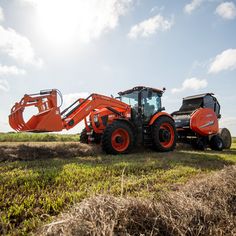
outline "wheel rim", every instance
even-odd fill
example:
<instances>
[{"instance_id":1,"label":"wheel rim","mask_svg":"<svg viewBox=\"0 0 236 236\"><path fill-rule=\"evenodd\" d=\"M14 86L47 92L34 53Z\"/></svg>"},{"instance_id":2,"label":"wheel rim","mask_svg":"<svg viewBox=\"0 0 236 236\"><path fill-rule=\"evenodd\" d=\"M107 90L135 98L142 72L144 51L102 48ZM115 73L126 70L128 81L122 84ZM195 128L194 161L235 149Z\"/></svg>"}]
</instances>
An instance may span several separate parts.
<instances>
[{"instance_id":1,"label":"wheel rim","mask_svg":"<svg viewBox=\"0 0 236 236\"><path fill-rule=\"evenodd\" d=\"M221 140L219 138L217 141L217 147L218 149L222 149L223 148L223 144Z\"/></svg>"},{"instance_id":2,"label":"wheel rim","mask_svg":"<svg viewBox=\"0 0 236 236\"><path fill-rule=\"evenodd\" d=\"M169 148L173 145L175 136L174 129L171 124L170 124L166 122L164 123L160 126L160 131L159 135L160 139L160 144L165 148Z\"/></svg>"},{"instance_id":3,"label":"wheel rim","mask_svg":"<svg viewBox=\"0 0 236 236\"><path fill-rule=\"evenodd\" d=\"M121 128L120 128L116 130L112 133L111 142L112 140L112 146L116 151L121 152L125 151L128 147L130 143L130 139L129 134L125 129Z\"/></svg>"}]
</instances>

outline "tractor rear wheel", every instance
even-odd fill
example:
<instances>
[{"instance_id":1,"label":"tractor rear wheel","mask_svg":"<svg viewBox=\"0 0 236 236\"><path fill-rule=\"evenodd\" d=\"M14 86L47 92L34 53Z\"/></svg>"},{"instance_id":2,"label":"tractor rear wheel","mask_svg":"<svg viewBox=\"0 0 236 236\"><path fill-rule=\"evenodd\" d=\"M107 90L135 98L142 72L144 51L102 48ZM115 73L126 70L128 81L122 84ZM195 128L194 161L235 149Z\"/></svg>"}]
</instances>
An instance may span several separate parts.
<instances>
[{"instance_id":1,"label":"tractor rear wheel","mask_svg":"<svg viewBox=\"0 0 236 236\"><path fill-rule=\"evenodd\" d=\"M167 116L163 116L159 118L158 118L153 125L152 133L153 141L153 147L155 150L163 152L172 151L175 149L177 136L176 131L175 124L173 120L169 117Z\"/></svg>"},{"instance_id":2,"label":"tractor rear wheel","mask_svg":"<svg viewBox=\"0 0 236 236\"><path fill-rule=\"evenodd\" d=\"M219 135L215 135L211 138L210 143L210 148L213 150L217 151L221 151L223 150L224 144L222 139Z\"/></svg>"},{"instance_id":3,"label":"tractor rear wheel","mask_svg":"<svg viewBox=\"0 0 236 236\"><path fill-rule=\"evenodd\" d=\"M232 143L232 139L230 131L226 128L221 128L219 131L219 135L222 139L224 144L224 147L222 148L226 149L230 149Z\"/></svg>"},{"instance_id":4,"label":"tractor rear wheel","mask_svg":"<svg viewBox=\"0 0 236 236\"><path fill-rule=\"evenodd\" d=\"M108 154L120 154L129 153L133 146L134 140L134 136L133 132L131 128L127 123L120 121L114 121L114 122L106 127L103 134L102 139L102 149Z\"/></svg>"}]
</instances>

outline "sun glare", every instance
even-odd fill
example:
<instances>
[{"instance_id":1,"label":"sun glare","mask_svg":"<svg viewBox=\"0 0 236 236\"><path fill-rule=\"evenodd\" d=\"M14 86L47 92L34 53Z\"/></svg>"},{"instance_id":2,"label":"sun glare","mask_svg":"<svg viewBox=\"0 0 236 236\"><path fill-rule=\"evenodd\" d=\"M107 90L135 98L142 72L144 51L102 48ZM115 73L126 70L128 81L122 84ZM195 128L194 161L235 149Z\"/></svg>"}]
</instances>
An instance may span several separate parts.
<instances>
[{"instance_id":1,"label":"sun glare","mask_svg":"<svg viewBox=\"0 0 236 236\"><path fill-rule=\"evenodd\" d=\"M38 28L42 34L42 37L47 40L51 41L52 44L69 44L73 42L89 42L93 39L97 39L103 33L113 29L118 25L119 17L124 14L128 3L124 4L122 1L112 0L107 1L101 0L34 0L36 5L37 13Z\"/></svg>"},{"instance_id":2,"label":"sun glare","mask_svg":"<svg viewBox=\"0 0 236 236\"><path fill-rule=\"evenodd\" d=\"M43 38L50 41L54 44L66 44L71 43L75 41L76 35L84 29L88 28L89 20L89 14L88 9L85 4L81 1L71 0L41 0L37 2L37 14L39 27L43 35ZM81 38L84 42L86 39Z\"/></svg>"}]
</instances>

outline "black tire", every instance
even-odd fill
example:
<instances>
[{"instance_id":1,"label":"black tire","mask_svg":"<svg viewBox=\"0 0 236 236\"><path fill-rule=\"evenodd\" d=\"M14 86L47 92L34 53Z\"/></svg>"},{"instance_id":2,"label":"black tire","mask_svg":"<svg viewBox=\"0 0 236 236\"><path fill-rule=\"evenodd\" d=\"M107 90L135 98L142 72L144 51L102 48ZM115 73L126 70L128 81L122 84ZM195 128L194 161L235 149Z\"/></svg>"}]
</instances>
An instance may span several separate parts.
<instances>
[{"instance_id":1,"label":"black tire","mask_svg":"<svg viewBox=\"0 0 236 236\"><path fill-rule=\"evenodd\" d=\"M81 143L85 143L88 144L88 137L86 128L84 128L80 134L80 141Z\"/></svg>"},{"instance_id":2,"label":"black tire","mask_svg":"<svg viewBox=\"0 0 236 236\"><path fill-rule=\"evenodd\" d=\"M223 149L230 149L232 143L232 139L230 131L226 128L221 128L219 131L219 136L222 138L224 145Z\"/></svg>"},{"instance_id":3,"label":"black tire","mask_svg":"<svg viewBox=\"0 0 236 236\"><path fill-rule=\"evenodd\" d=\"M102 136L102 149L108 154L122 154L129 153L131 150L134 144L134 136L132 128L131 129L130 125L123 121L114 121L114 122L106 127ZM115 138L115 141L113 140L116 133L120 131L120 130L124 132L124 134L126 134L129 141L127 146L127 144L125 139L124 140L121 134L120 138L121 137L119 141L117 140L116 142L116 138L118 139L119 137L119 135ZM123 145L125 149L123 150L121 150L122 148L115 147L115 145L121 146ZM125 142L126 144L125 145L124 144Z\"/></svg>"},{"instance_id":4,"label":"black tire","mask_svg":"<svg viewBox=\"0 0 236 236\"><path fill-rule=\"evenodd\" d=\"M102 143L101 142L101 134L100 134L93 132L92 136L94 139L93 143L98 144Z\"/></svg>"},{"instance_id":5,"label":"black tire","mask_svg":"<svg viewBox=\"0 0 236 236\"><path fill-rule=\"evenodd\" d=\"M197 140L195 144L194 143L194 148L198 150L203 151L206 149L206 145L204 141L202 141L204 140L200 138L198 139Z\"/></svg>"},{"instance_id":6,"label":"black tire","mask_svg":"<svg viewBox=\"0 0 236 236\"><path fill-rule=\"evenodd\" d=\"M161 116L161 117L157 119L154 123L152 128L153 148L157 151L165 152L174 150L176 146L177 135L175 125L175 123L170 117L166 116ZM170 144L166 145L165 144L163 140L162 140L164 137L161 136L167 136L164 138L168 141L165 141ZM166 131L164 129L160 128L163 126L161 125L166 125L167 127ZM165 133L167 131L168 132L164 135L163 133L163 130L164 130Z\"/></svg>"},{"instance_id":7,"label":"black tire","mask_svg":"<svg viewBox=\"0 0 236 236\"><path fill-rule=\"evenodd\" d=\"M80 141L81 143L85 143L87 144L89 143L88 138L87 132L86 128L84 128L81 133L80 136ZM99 144L100 144L101 140L101 134L100 134L93 132L92 136L93 140L92 143Z\"/></svg>"},{"instance_id":8,"label":"black tire","mask_svg":"<svg viewBox=\"0 0 236 236\"><path fill-rule=\"evenodd\" d=\"M221 151L223 150L224 144L222 139L219 135L215 135L211 138L210 143L210 148L213 150L217 151Z\"/></svg>"}]
</instances>

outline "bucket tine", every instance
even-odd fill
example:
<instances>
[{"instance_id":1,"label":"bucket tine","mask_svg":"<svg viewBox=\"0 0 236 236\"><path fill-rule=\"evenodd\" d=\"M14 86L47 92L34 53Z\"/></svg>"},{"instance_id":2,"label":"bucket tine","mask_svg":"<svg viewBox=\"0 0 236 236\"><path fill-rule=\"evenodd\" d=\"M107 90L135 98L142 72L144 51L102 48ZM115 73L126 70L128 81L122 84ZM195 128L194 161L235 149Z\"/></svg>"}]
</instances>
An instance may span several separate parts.
<instances>
[{"instance_id":1,"label":"bucket tine","mask_svg":"<svg viewBox=\"0 0 236 236\"><path fill-rule=\"evenodd\" d=\"M15 113L14 111L13 118L17 131L20 131L20 125L18 120L17 113L19 111L16 111Z\"/></svg>"},{"instance_id":2,"label":"bucket tine","mask_svg":"<svg viewBox=\"0 0 236 236\"><path fill-rule=\"evenodd\" d=\"M27 129L28 128L23 118L23 114L24 108L20 107L22 108L19 108L13 111L9 117L9 122L12 128L16 130L17 131L23 131Z\"/></svg>"},{"instance_id":3,"label":"bucket tine","mask_svg":"<svg viewBox=\"0 0 236 236\"><path fill-rule=\"evenodd\" d=\"M23 110L22 108L18 110L17 115L18 125L19 123L19 130L21 131L29 129L28 128L23 118L23 112L24 108Z\"/></svg>"},{"instance_id":4,"label":"bucket tine","mask_svg":"<svg viewBox=\"0 0 236 236\"><path fill-rule=\"evenodd\" d=\"M11 114L9 117L9 123L12 128L16 130L17 128L17 127L14 120L14 114Z\"/></svg>"}]
</instances>

